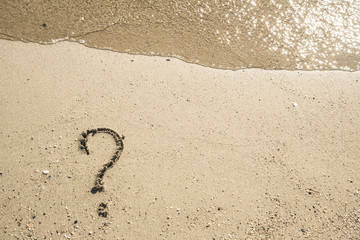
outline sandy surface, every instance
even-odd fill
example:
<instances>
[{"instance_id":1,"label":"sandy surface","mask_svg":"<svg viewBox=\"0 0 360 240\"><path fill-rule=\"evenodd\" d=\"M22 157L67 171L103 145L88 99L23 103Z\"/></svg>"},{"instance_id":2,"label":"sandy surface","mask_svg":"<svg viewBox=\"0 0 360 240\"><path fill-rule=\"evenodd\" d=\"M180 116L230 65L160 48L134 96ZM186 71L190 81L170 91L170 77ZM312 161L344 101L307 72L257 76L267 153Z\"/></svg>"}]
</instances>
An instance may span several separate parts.
<instances>
[{"instance_id":1,"label":"sandy surface","mask_svg":"<svg viewBox=\"0 0 360 240\"><path fill-rule=\"evenodd\" d=\"M360 72L303 72L248 70L236 72L212 69L185 63L179 60L156 57L134 56L87 48L75 43L60 43L49 46L0 40L0 104L2 113L0 117L1 182L0 203L0 239L307 239L360 239L360 94ZM82 130L106 126L125 136L123 152L115 166L106 173L104 179L105 192L90 194L97 172L111 157L116 146L110 135L98 134L89 138L90 156L78 148ZM108 204L108 218L98 216L97 208L100 203Z\"/></svg>"}]
</instances>

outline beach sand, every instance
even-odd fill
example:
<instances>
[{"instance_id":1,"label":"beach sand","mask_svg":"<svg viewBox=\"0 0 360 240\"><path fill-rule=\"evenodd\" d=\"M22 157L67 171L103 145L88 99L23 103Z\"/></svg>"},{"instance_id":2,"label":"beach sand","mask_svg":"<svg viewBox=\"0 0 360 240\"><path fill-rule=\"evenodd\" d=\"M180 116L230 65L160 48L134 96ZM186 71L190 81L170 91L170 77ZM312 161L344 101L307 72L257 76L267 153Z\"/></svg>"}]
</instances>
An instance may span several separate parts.
<instances>
[{"instance_id":1,"label":"beach sand","mask_svg":"<svg viewBox=\"0 0 360 240\"><path fill-rule=\"evenodd\" d=\"M256 69L234 71L218 70L187 63L171 58L136 56L88 48L76 43L66 42L48 45L0 40L1 95L0 146L1 152L0 239L329 239L357 239L360 235L360 81L360 72L284 71L268 71ZM107 171L104 178L105 192L91 194L96 174L114 153L115 144L110 135L100 134L88 137L89 155L78 148L82 131L100 127L110 128L124 136L124 150L115 166ZM97 210L100 203L107 204L107 218L98 215Z\"/></svg>"}]
</instances>

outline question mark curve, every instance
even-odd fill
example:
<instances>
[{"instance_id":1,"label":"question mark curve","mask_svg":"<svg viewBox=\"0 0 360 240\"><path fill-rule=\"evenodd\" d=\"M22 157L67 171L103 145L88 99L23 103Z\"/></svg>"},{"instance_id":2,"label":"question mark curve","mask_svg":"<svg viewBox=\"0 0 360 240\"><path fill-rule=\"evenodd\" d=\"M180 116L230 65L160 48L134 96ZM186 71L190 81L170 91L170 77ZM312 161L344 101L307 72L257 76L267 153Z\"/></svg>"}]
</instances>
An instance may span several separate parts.
<instances>
[{"instance_id":1,"label":"question mark curve","mask_svg":"<svg viewBox=\"0 0 360 240\"><path fill-rule=\"evenodd\" d=\"M88 156L90 153L87 145L88 137L89 135L93 136L98 133L105 133L111 135L114 139L117 147L114 154L109 162L103 165L103 168L99 170L96 176L96 178L94 186L91 190L91 193L95 194L98 192L102 192L104 191L104 187L103 178L105 174L108 169L113 167L115 163L119 160L121 154L124 148L124 144L123 141L125 138L124 136L120 136L118 133L111 129L107 128L97 128L95 129L86 130L81 134L83 138L80 139L80 149L85 151Z\"/></svg>"}]
</instances>

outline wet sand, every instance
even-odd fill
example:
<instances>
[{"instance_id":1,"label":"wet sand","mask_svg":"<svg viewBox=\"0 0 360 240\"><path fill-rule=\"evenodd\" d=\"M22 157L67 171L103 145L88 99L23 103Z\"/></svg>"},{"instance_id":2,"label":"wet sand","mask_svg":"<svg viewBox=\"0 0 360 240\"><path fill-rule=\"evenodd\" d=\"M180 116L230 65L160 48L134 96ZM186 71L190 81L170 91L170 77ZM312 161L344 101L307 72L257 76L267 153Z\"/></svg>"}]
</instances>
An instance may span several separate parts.
<instances>
[{"instance_id":1,"label":"wet sand","mask_svg":"<svg viewBox=\"0 0 360 240\"><path fill-rule=\"evenodd\" d=\"M269 71L254 69L237 71L217 70L187 63L171 58L136 56L87 48L79 44L65 42L47 46L0 40L1 94L0 146L1 150L0 239L101 239L352 239L357 239L360 234L360 176L359 147L360 121L360 73L339 72ZM124 136L124 149L118 161L104 176L104 192L91 193L97 173L114 153L116 146L111 136L104 134L91 135L88 141L89 155L79 149L82 130L107 127ZM106 203L108 214L106 218L98 215L97 209L100 203Z\"/></svg>"}]
</instances>

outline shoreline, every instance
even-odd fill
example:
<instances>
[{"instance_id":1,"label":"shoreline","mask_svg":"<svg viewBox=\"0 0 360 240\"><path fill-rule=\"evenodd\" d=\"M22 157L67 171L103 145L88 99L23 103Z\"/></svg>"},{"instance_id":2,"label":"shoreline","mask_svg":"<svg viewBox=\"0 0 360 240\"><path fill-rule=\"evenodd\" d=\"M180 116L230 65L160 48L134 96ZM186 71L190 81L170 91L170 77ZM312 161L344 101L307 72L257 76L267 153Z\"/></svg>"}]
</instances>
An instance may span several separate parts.
<instances>
[{"instance_id":1,"label":"shoreline","mask_svg":"<svg viewBox=\"0 0 360 240\"><path fill-rule=\"evenodd\" d=\"M77 44L87 48L93 49L101 51L106 51L115 53L120 54L124 54L132 56L156 57L163 58L169 58L175 60L179 60L187 64L192 64L194 65L217 70L230 71L236 72L238 71L253 70L274 71L297 72L337 72L352 73L356 73L360 72L360 70L353 70L335 69L331 70L325 69L326 70L318 69L314 70L308 69L284 69L280 68L276 69L276 68L272 69L268 68L268 69L258 67L240 68L233 69L229 67L217 66L214 63L212 66L208 66L199 62L187 60L185 58L175 54L170 56L168 55L163 55L155 53L137 52L122 51L116 50L109 48L104 47L104 48L93 46L86 45L84 42L80 42L75 39L72 39L68 36L64 38L54 39L50 42L36 42L31 40L23 39L18 39L18 38L6 35L2 35L10 38L8 39L4 38L0 38L1 41L21 42L27 44L37 44L43 46L47 46L64 43Z\"/></svg>"}]
</instances>

